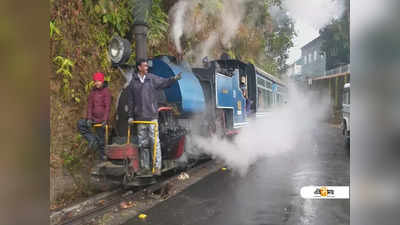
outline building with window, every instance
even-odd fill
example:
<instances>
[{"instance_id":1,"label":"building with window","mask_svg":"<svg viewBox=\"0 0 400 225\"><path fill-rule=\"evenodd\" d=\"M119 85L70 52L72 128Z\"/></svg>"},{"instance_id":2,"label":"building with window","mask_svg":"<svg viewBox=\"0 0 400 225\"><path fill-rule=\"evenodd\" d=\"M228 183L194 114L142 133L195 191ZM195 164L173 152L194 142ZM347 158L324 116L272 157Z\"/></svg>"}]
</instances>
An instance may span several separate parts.
<instances>
[{"instance_id":1,"label":"building with window","mask_svg":"<svg viewBox=\"0 0 400 225\"><path fill-rule=\"evenodd\" d=\"M302 76L309 77L314 77L323 76L325 71L326 60L325 53L320 50L322 44L322 40L319 36L313 40L305 45L301 48L301 56L302 66L301 70Z\"/></svg>"},{"instance_id":2,"label":"building with window","mask_svg":"<svg viewBox=\"0 0 400 225\"><path fill-rule=\"evenodd\" d=\"M301 68L301 63L299 60L289 65L288 66L286 70L285 75L289 78L295 78L293 77L297 76L301 75L301 71L302 67Z\"/></svg>"}]
</instances>

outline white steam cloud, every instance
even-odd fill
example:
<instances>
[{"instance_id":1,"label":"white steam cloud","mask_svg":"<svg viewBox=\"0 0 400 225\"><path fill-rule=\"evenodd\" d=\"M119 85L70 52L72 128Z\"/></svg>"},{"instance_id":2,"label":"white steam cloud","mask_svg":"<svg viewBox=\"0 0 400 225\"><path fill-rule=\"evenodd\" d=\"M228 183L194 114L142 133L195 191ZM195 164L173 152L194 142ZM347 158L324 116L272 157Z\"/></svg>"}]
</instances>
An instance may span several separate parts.
<instances>
[{"instance_id":1,"label":"white steam cloud","mask_svg":"<svg viewBox=\"0 0 400 225\"><path fill-rule=\"evenodd\" d=\"M244 4L249 0L224 0L223 3L224 6L222 12L220 16L222 22L222 26L220 27L222 35L222 44L226 47L230 48L230 42L233 37L236 33L242 20L244 16L244 8L245 10Z\"/></svg>"},{"instance_id":2,"label":"white steam cloud","mask_svg":"<svg viewBox=\"0 0 400 225\"><path fill-rule=\"evenodd\" d=\"M305 1L293 0L284 0L282 3L283 7L289 12L291 17L296 21L301 21L313 27L318 30L329 23L332 19L340 17L344 11L344 5L343 0L309 0Z\"/></svg>"},{"instance_id":3,"label":"white steam cloud","mask_svg":"<svg viewBox=\"0 0 400 225\"><path fill-rule=\"evenodd\" d=\"M194 56L194 60L193 65L201 65L202 61L202 60L205 56L209 56L210 53L218 40L218 35L216 32L212 32L207 39L200 44L195 47L194 49L190 50L186 53L186 56Z\"/></svg>"},{"instance_id":4,"label":"white steam cloud","mask_svg":"<svg viewBox=\"0 0 400 225\"><path fill-rule=\"evenodd\" d=\"M185 12L190 1L184 1L180 0L182 1L177 2L172 9L173 21L171 31L172 29L172 37L179 53L183 52L182 51L181 42L180 44L180 39L183 34L184 28L184 18Z\"/></svg>"},{"instance_id":5,"label":"white steam cloud","mask_svg":"<svg viewBox=\"0 0 400 225\"><path fill-rule=\"evenodd\" d=\"M173 40L177 50L179 53L183 53L182 45L180 40L183 35L187 35L189 36L203 29L207 26L207 17L210 15L216 15L217 27L213 28L209 37L203 42L190 51L186 53L189 56L194 56L197 63L204 57L208 56L213 47L218 43L220 43L226 48L230 47L232 38L234 37L245 15L245 9L244 4L251 0L222 0L221 5L207 0L180 0L172 7L169 13L171 26L171 31L170 36ZM202 5L201 13L197 16L193 16L195 8L201 3Z\"/></svg>"},{"instance_id":6,"label":"white steam cloud","mask_svg":"<svg viewBox=\"0 0 400 225\"><path fill-rule=\"evenodd\" d=\"M305 1L293 0L284 0L282 3L282 7L288 11L289 15L295 22L295 29L297 36L294 40L294 47L289 50L289 58L288 63L292 63L301 57L301 47L309 42L319 36L319 30L329 23L334 19L340 18L344 11L345 7L344 0L309 0Z\"/></svg>"},{"instance_id":7,"label":"white steam cloud","mask_svg":"<svg viewBox=\"0 0 400 225\"><path fill-rule=\"evenodd\" d=\"M281 107L266 113L265 118L258 118L254 121L250 121L249 126L242 128L233 141L219 139L215 137L210 138L194 137L193 142L201 149L212 156L223 160L228 166L242 175L246 174L248 167L262 157L270 157L274 155L298 150L297 147L303 143L307 143L307 146L316 146L315 141L312 137L312 130L318 126L327 114L328 106L328 98L323 98L319 95L314 95L302 93L295 88L292 84L289 93L289 102Z\"/></svg>"},{"instance_id":8,"label":"white steam cloud","mask_svg":"<svg viewBox=\"0 0 400 225\"><path fill-rule=\"evenodd\" d=\"M179 0L171 9L169 13L171 28L170 36L174 42L178 52L188 57L193 57L196 65L200 62L203 57L209 56L213 49L218 44L225 48L230 48L232 39L236 34L244 18L250 15L245 15L246 3L253 0L222 0L220 2L209 0ZM300 48L307 43L318 36L318 30L329 23L332 19L340 17L344 11L344 0L309 0L305 1L293 0L282 0L282 7L295 22L295 29L297 33L297 37L294 41L294 46L289 53L290 57L289 61L290 63L299 58L300 54ZM216 16L218 22L211 32L212 34L208 39L189 50L189 52L183 52L181 41L182 36L191 36L199 31L210 29L205 29L207 25L207 17L210 15ZM275 6L271 6L269 11L273 19L277 18L279 13L283 11ZM198 5L201 4L200 11Z\"/></svg>"}]
</instances>

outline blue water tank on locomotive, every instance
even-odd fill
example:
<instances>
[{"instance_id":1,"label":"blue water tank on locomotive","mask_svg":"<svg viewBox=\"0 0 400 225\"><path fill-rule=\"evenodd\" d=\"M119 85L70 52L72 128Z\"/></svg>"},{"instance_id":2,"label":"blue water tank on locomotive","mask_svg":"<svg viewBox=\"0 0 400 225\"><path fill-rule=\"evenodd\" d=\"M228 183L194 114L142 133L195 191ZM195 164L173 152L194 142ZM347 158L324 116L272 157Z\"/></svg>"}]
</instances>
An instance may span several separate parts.
<instances>
[{"instance_id":1,"label":"blue water tank on locomotive","mask_svg":"<svg viewBox=\"0 0 400 225\"><path fill-rule=\"evenodd\" d=\"M179 110L181 114L188 114L204 112L206 107L204 94L202 88L198 79L190 70L190 68L187 68L182 65L179 65L171 61L169 57L165 56L161 56L153 59L149 61L149 72L161 77L167 78L172 77L182 72L182 79L172 85L170 88L164 89L167 100L167 102L177 105Z\"/></svg>"}]
</instances>

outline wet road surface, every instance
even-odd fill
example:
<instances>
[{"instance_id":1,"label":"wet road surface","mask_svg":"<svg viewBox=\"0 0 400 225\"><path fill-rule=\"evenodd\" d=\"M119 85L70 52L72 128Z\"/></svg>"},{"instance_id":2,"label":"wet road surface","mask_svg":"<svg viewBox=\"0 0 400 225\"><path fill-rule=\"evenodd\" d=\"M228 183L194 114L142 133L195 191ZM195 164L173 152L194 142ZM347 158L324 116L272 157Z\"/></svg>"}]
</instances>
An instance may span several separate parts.
<instances>
[{"instance_id":1,"label":"wet road surface","mask_svg":"<svg viewBox=\"0 0 400 225\"><path fill-rule=\"evenodd\" d=\"M299 144L295 151L284 153L261 159L255 165L251 167L247 175L242 177L230 170L220 171L210 175L179 194L157 205L153 208L144 212L148 217L144 220L133 218L124 225L142 224L163 225L274 225L282 224L323 225L331 225L349 224L350 200L329 199L331 200L303 199L300 195L300 188L308 185L348 186L350 182L349 173L349 153L344 147L343 139L339 129L324 123L313 135L304 138L304 143Z\"/></svg>"}]
</instances>

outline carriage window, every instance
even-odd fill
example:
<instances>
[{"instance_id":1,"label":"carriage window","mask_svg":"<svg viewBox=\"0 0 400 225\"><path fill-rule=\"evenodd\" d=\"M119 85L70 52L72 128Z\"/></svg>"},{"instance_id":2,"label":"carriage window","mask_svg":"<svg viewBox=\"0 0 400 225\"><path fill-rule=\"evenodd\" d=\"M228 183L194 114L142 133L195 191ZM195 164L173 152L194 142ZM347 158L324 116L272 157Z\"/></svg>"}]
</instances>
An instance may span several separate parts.
<instances>
[{"instance_id":1,"label":"carriage window","mask_svg":"<svg viewBox=\"0 0 400 225\"><path fill-rule=\"evenodd\" d=\"M257 108L262 111L263 107L264 109L264 104L262 90L261 88L257 88Z\"/></svg>"},{"instance_id":2,"label":"carriage window","mask_svg":"<svg viewBox=\"0 0 400 225\"><path fill-rule=\"evenodd\" d=\"M257 88L258 92L257 107L259 112L260 111L266 111L272 104L273 99L272 92L266 89L262 88Z\"/></svg>"},{"instance_id":3,"label":"carriage window","mask_svg":"<svg viewBox=\"0 0 400 225\"><path fill-rule=\"evenodd\" d=\"M269 108L273 103L273 95L271 91L268 91L269 99Z\"/></svg>"},{"instance_id":4,"label":"carriage window","mask_svg":"<svg viewBox=\"0 0 400 225\"><path fill-rule=\"evenodd\" d=\"M272 88L272 82L268 81L266 83L266 87L268 88Z\"/></svg>"},{"instance_id":5,"label":"carriage window","mask_svg":"<svg viewBox=\"0 0 400 225\"><path fill-rule=\"evenodd\" d=\"M272 92L268 90L263 90L265 91L265 95L266 95L268 100L267 101L266 106L267 104L267 108L269 108L272 104L273 99Z\"/></svg>"},{"instance_id":6,"label":"carriage window","mask_svg":"<svg viewBox=\"0 0 400 225\"><path fill-rule=\"evenodd\" d=\"M261 78L257 77L257 85L259 85L265 87L265 80Z\"/></svg>"}]
</instances>

